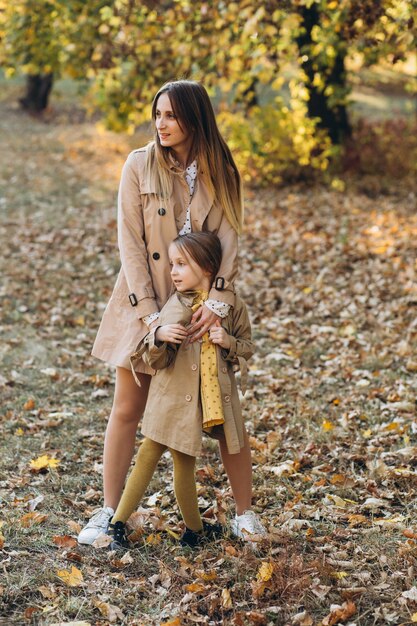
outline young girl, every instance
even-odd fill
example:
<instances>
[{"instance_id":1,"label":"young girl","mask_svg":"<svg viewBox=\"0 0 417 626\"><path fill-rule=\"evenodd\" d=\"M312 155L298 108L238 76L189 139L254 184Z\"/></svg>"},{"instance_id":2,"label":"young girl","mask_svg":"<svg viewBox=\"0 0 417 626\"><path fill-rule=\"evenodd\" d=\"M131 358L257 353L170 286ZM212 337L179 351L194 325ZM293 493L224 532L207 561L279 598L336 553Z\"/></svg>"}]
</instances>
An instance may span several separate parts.
<instances>
[{"instance_id":1,"label":"young girl","mask_svg":"<svg viewBox=\"0 0 417 626\"><path fill-rule=\"evenodd\" d=\"M125 523L138 505L144 494L162 454L169 448L173 458L175 495L186 526L180 543L193 547L221 533L221 525L202 522L199 512L195 479L195 458L201 452L202 430L221 440L230 455L238 454L245 445L245 433L233 367L237 365L241 369L244 383L247 359L253 354L250 325L245 305L238 296L234 296L233 307L227 318L213 325L200 342L187 343L187 328L194 312L206 299L220 267L222 255L221 242L215 234L208 232L198 232L177 237L169 247L169 260L172 278L176 291L161 310L157 326L142 340L131 360L134 371L140 358L156 372L151 383L141 431L145 438L140 446L134 467L127 483L118 507L109 526L108 533L112 538L111 549L118 549L127 546ZM254 540L265 532L259 520L252 536ZM221 279L217 277L219 289ZM251 483L245 487L251 489Z\"/></svg>"},{"instance_id":2,"label":"young girl","mask_svg":"<svg viewBox=\"0 0 417 626\"><path fill-rule=\"evenodd\" d=\"M123 169L118 196L118 238L121 267L112 295L104 313L93 348L93 355L116 367L114 400L105 436L103 463L104 506L96 511L77 537L81 544L90 544L107 529L109 520L118 504L134 450L137 426L145 407L152 369L141 360L137 363L135 374L141 385L136 384L130 366L129 358L140 340L158 324L159 312L169 298L172 286L168 261L168 246L177 235L205 230L216 231L221 242L223 256L219 272L223 280L212 285L208 299L194 313L187 331L191 342L200 339L215 322L226 318L234 303L233 282L237 272L237 240L243 217L240 176L228 147L219 132L209 97L203 86L197 82L180 80L168 83L159 90L151 104L156 137L149 145L130 154ZM249 444L245 437L245 444L238 455L230 455L226 447L220 442L223 463L227 472L237 507L236 533L241 535L241 528L254 527L254 518L243 514L250 506L250 483L251 469Z\"/></svg>"}]
</instances>

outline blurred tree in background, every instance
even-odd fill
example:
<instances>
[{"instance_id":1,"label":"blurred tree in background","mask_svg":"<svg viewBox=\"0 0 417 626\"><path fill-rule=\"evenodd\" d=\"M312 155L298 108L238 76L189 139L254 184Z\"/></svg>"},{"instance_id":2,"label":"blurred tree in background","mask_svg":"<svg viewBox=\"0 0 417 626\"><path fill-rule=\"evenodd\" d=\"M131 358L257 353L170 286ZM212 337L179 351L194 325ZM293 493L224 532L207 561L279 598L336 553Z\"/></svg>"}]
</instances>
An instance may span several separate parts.
<instances>
[{"instance_id":1,"label":"blurred tree in background","mask_svg":"<svg viewBox=\"0 0 417 626\"><path fill-rule=\"evenodd\" d=\"M110 129L131 131L149 117L151 100L158 88L169 79L190 78L201 80L216 99L220 122L239 158L247 180L257 176L267 182L277 182L291 174L296 177L306 168L325 170L330 157L352 133L347 106L351 87L345 60L356 56L364 66L375 64L381 59L395 64L416 51L416 0L305 0L256 2L252 0L223 1L163 0L116 0L111 3L100 0L16 0L12 3L0 0L0 62L8 77L19 71L28 76L28 90L21 102L27 109L40 110L46 106L53 77L68 75L88 82L90 95L95 107L102 111ZM416 77L408 86L416 91Z\"/></svg>"}]
</instances>

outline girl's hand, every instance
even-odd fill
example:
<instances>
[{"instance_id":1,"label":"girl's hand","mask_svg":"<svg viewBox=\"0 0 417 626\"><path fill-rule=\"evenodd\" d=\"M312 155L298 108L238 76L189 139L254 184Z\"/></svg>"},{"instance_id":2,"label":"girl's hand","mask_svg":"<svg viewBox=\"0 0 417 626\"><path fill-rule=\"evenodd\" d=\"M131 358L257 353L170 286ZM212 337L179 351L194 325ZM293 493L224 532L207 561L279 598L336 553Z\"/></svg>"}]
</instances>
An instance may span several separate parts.
<instances>
[{"instance_id":1,"label":"girl's hand","mask_svg":"<svg viewBox=\"0 0 417 626\"><path fill-rule=\"evenodd\" d=\"M191 323L187 330L188 330L188 342L191 343L199 339L219 320L219 316L202 304L194 313L191 319Z\"/></svg>"},{"instance_id":2,"label":"girl's hand","mask_svg":"<svg viewBox=\"0 0 417 626\"><path fill-rule=\"evenodd\" d=\"M220 320L218 320L211 328L209 331L210 341L214 344L216 344L225 349L229 349L231 345L230 336L221 325Z\"/></svg>"},{"instance_id":3,"label":"girl's hand","mask_svg":"<svg viewBox=\"0 0 417 626\"><path fill-rule=\"evenodd\" d=\"M183 340L187 337L187 332L185 328L180 324L167 324L169 325L160 326L155 332L155 340L158 342L168 342L177 344L181 344Z\"/></svg>"}]
</instances>

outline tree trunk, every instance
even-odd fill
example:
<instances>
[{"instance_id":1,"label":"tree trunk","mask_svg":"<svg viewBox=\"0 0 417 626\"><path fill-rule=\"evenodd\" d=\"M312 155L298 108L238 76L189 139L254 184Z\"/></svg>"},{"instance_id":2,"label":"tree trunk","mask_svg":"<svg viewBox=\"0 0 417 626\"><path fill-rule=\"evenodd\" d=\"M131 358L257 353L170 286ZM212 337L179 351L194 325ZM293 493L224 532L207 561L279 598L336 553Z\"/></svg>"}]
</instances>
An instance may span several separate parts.
<instances>
[{"instance_id":1,"label":"tree trunk","mask_svg":"<svg viewBox=\"0 0 417 626\"><path fill-rule=\"evenodd\" d=\"M26 82L26 93L24 97L19 100L22 108L32 112L41 112L47 109L49 97L53 83L53 73L48 73L50 74L27 75Z\"/></svg>"},{"instance_id":2,"label":"tree trunk","mask_svg":"<svg viewBox=\"0 0 417 626\"><path fill-rule=\"evenodd\" d=\"M321 74L325 82L325 87L320 89L313 85L315 71L319 70L310 52L313 44L312 35L312 28L320 23L320 16L317 6L314 2L308 9L305 5L299 9L305 31L297 39L297 44L301 55L306 59L302 61L302 67L308 78L306 86L309 92L308 111L310 118L316 117L320 119L319 127L326 129L333 144L341 144L343 140L351 135L351 129L345 104L340 104L334 107L329 107L329 100L325 92L327 87L331 85L336 88L344 88L346 84L345 53L338 50L331 72Z\"/></svg>"}]
</instances>

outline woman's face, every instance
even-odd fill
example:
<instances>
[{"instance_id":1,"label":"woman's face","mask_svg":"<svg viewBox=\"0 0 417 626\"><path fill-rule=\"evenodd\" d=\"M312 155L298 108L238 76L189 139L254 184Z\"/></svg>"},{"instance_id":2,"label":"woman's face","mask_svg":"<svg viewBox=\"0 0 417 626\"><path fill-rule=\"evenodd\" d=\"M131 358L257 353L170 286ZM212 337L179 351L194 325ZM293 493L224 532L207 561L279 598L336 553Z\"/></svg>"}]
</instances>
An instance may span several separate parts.
<instances>
[{"instance_id":1,"label":"woman's face","mask_svg":"<svg viewBox=\"0 0 417 626\"><path fill-rule=\"evenodd\" d=\"M170 148L179 155L187 154L191 146L192 140L191 130L186 128L181 128L173 111L171 103L167 93L164 93L159 96L156 107L156 117L155 122L161 146Z\"/></svg>"}]
</instances>

